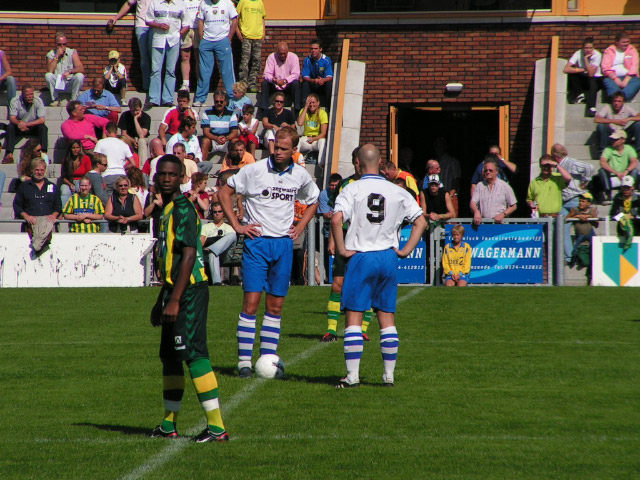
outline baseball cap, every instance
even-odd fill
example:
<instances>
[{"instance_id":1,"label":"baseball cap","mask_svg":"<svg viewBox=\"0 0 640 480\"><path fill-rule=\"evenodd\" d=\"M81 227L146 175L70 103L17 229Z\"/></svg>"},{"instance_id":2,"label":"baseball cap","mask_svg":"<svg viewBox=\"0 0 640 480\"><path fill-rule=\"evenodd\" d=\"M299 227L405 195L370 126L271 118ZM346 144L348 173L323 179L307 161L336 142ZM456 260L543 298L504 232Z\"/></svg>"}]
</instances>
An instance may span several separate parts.
<instances>
[{"instance_id":1,"label":"baseball cap","mask_svg":"<svg viewBox=\"0 0 640 480\"><path fill-rule=\"evenodd\" d=\"M614 140L619 139L627 139L627 135L626 131L622 129L618 129L609 136L609 138Z\"/></svg>"},{"instance_id":2,"label":"baseball cap","mask_svg":"<svg viewBox=\"0 0 640 480\"><path fill-rule=\"evenodd\" d=\"M634 181L633 177L629 175L626 176L622 178L621 186L626 187L633 187L635 182Z\"/></svg>"},{"instance_id":3,"label":"baseball cap","mask_svg":"<svg viewBox=\"0 0 640 480\"><path fill-rule=\"evenodd\" d=\"M428 184L434 183L439 184L440 184L440 180L439 175L435 174L428 176Z\"/></svg>"},{"instance_id":4,"label":"baseball cap","mask_svg":"<svg viewBox=\"0 0 640 480\"><path fill-rule=\"evenodd\" d=\"M109 52L108 56L109 60L114 59L119 59L119 53L117 50L113 50Z\"/></svg>"},{"instance_id":5,"label":"baseball cap","mask_svg":"<svg viewBox=\"0 0 640 480\"><path fill-rule=\"evenodd\" d=\"M590 201L593 202L593 196L590 192L586 192L581 194L580 193L579 197Z\"/></svg>"}]
</instances>

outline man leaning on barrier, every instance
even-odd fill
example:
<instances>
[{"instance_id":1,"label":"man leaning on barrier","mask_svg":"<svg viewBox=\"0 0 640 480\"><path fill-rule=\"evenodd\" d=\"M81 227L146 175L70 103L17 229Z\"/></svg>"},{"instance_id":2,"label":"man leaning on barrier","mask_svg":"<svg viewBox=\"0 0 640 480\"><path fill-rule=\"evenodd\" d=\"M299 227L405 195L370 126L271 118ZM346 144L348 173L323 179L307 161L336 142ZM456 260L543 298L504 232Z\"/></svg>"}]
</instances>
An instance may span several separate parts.
<instances>
[{"instance_id":1,"label":"man leaning on barrier","mask_svg":"<svg viewBox=\"0 0 640 480\"><path fill-rule=\"evenodd\" d=\"M477 184L470 205L474 218L473 223L477 225L481 224L483 218L491 218L497 223L502 223L503 219L511 214L517 209L517 201L514 193L511 187L505 182L498 178L499 159L493 154L485 155L483 171L483 181Z\"/></svg>"}]
</instances>

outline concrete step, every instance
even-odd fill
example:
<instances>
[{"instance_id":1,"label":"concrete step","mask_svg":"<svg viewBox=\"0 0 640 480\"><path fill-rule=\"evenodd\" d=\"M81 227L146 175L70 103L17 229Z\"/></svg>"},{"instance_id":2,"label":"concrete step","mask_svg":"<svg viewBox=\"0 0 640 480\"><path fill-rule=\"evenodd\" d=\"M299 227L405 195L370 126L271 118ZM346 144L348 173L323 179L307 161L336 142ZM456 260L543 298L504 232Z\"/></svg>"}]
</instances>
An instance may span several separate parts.
<instances>
[{"instance_id":1,"label":"concrete step","mask_svg":"<svg viewBox=\"0 0 640 480\"><path fill-rule=\"evenodd\" d=\"M595 136L596 136L595 130L585 130L569 129L565 131L565 145L590 145L596 142Z\"/></svg>"},{"instance_id":2,"label":"concrete step","mask_svg":"<svg viewBox=\"0 0 640 480\"><path fill-rule=\"evenodd\" d=\"M595 131L596 125L593 118L587 117L582 117L578 118L574 118L568 119L565 123L565 131L575 131L579 130L588 131Z\"/></svg>"}]
</instances>

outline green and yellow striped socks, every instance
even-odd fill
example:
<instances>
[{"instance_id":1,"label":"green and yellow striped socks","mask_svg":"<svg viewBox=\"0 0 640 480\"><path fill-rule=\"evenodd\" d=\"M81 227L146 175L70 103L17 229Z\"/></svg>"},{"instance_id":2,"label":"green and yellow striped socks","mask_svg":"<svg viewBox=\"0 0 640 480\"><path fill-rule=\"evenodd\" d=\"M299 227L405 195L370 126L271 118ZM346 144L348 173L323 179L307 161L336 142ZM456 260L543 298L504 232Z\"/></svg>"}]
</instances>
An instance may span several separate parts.
<instances>
[{"instance_id":1,"label":"green and yellow striped socks","mask_svg":"<svg viewBox=\"0 0 640 480\"><path fill-rule=\"evenodd\" d=\"M216 377L212 370L209 358L204 358L188 362L189 369L198 398L205 412L209 429L213 433L221 433L225 431L219 407L218 390L218 385Z\"/></svg>"}]
</instances>

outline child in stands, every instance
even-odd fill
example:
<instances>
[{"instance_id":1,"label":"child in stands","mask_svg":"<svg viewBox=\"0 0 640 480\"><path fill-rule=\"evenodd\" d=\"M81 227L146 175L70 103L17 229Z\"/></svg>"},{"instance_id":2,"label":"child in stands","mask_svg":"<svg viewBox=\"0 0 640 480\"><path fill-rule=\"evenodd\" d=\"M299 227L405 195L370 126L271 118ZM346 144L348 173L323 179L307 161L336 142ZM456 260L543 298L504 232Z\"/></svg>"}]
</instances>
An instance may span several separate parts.
<instances>
[{"instance_id":1,"label":"child in stands","mask_svg":"<svg viewBox=\"0 0 640 480\"><path fill-rule=\"evenodd\" d=\"M256 134L259 124L258 120L254 118L254 106L250 104L242 106L242 116L243 120L239 122L239 128L240 134L239 138L246 146L249 153L255 157L255 151L259 143L259 141Z\"/></svg>"},{"instance_id":2,"label":"child in stands","mask_svg":"<svg viewBox=\"0 0 640 480\"><path fill-rule=\"evenodd\" d=\"M472 250L468 243L462 242L465 231L463 225L455 225L452 229L451 235L452 239L451 243L446 245L443 252L442 263L445 274L445 285L450 287L455 286L463 287L467 286L471 267Z\"/></svg>"}]
</instances>

